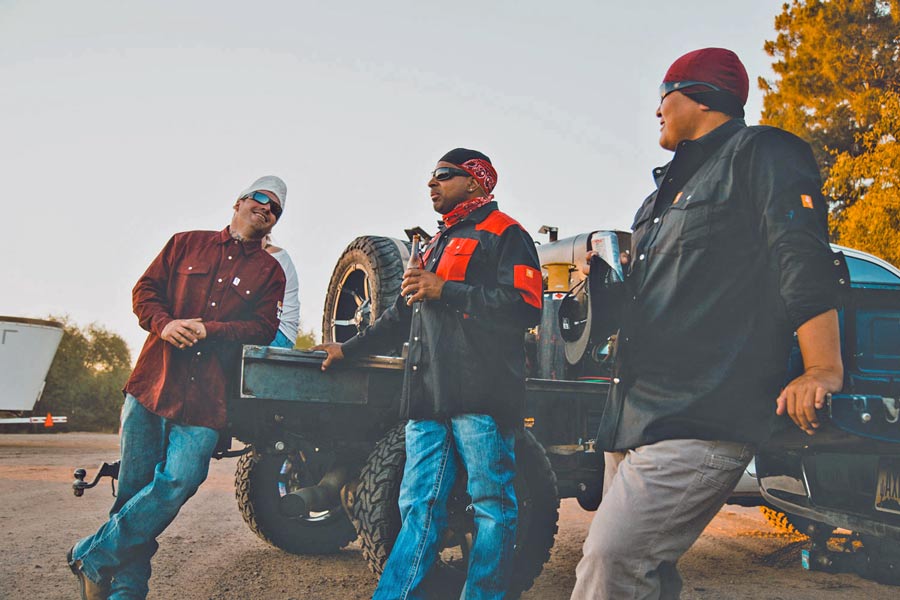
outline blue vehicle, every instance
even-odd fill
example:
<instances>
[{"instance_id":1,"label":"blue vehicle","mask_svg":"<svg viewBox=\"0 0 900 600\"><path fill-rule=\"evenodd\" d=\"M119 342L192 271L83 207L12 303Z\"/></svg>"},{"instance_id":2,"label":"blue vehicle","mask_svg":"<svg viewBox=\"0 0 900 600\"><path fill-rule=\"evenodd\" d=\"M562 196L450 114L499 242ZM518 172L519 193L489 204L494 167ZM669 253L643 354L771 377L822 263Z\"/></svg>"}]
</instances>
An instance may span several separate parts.
<instances>
[{"instance_id":1,"label":"blue vehicle","mask_svg":"<svg viewBox=\"0 0 900 600\"><path fill-rule=\"evenodd\" d=\"M819 431L811 437L791 425L775 435L756 457L755 466L763 502L784 512L811 537L811 547L804 552L804 568L828 570L852 570L886 582L900 583L900 449L900 270L886 262L853 249L834 247L845 254L852 283L841 314L842 354L845 370L845 388L828 399ZM848 529L862 544L862 552L830 549L827 542L834 528Z\"/></svg>"}]
</instances>

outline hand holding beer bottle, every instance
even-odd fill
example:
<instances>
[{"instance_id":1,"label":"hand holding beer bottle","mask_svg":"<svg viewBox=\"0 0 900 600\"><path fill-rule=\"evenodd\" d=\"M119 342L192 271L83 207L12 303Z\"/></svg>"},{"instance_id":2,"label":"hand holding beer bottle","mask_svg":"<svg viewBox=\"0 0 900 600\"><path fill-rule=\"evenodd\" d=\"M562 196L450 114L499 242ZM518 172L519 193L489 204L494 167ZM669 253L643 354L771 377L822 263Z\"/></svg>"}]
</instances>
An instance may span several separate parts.
<instances>
[{"instance_id":1,"label":"hand holding beer bottle","mask_svg":"<svg viewBox=\"0 0 900 600\"><path fill-rule=\"evenodd\" d=\"M409 280L409 271L418 270L424 270L424 263L421 252L421 238L419 234L414 234L412 238L410 253L410 255L407 266L407 273L404 274L404 288L408 287L407 283ZM406 293L407 304L411 305L413 301L412 298L415 293Z\"/></svg>"}]
</instances>

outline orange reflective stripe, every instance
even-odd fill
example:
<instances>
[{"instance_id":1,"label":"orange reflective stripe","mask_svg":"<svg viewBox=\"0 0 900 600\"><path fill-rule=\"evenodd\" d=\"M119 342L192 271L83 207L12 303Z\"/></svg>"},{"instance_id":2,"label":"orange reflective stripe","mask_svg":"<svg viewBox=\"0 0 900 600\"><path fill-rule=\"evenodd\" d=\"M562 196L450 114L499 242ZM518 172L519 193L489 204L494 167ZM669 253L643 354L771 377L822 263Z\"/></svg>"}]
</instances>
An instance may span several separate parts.
<instances>
[{"instance_id":1,"label":"orange reflective stripe","mask_svg":"<svg viewBox=\"0 0 900 600\"><path fill-rule=\"evenodd\" d=\"M539 309L542 307L542 276L540 271L528 265L514 265L514 285L520 292L525 302Z\"/></svg>"}]
</instances>

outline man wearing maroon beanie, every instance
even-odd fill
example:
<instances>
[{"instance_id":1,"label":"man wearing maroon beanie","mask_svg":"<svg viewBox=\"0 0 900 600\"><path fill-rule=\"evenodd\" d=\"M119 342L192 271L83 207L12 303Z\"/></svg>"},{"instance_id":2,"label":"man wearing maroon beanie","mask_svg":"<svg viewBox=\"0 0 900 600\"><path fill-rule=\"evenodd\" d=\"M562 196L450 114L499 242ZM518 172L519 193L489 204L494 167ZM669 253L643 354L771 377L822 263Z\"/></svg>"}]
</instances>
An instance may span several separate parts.
<instances>
[{"instance_id":1,"label":"man wearing maroon beanie","mask_svg":"<svg viewBox=\"0 0 900 600\"><path fill-rule=\"evenodd\" d=\"M833 261L827 238L827 213L817 166L807 143L775 127L747 127L742 119L750 82L739 57L727 49L707 48L688 53L672 63L659 90L660 146L675 153L670 163L653 171L657 187L637 212L633 226L631 269L626 281L629 292L618 340L614 379L598 435L598 445L605 450L604 497L585 542L572 598L678 598L682 584L675 564L726 501L759 444L769 435L778 415L788 414L797 426L812 435L818 426L815 409L822 407L826 393L840 391L843 376L837 320L838 287ZM788 358L795 330L806 370L791 381L787 376Z\"/></svg>"}]
</instances>

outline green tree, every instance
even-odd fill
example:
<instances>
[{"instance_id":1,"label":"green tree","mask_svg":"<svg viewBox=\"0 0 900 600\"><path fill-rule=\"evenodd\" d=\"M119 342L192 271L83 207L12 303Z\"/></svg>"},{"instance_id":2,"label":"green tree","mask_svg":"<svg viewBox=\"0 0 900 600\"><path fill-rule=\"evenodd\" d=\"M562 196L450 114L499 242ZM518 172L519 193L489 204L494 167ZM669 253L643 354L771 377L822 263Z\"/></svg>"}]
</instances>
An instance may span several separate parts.
<instances>
[{"instance_id":1,"label":"green tree","mask_svg":"<svg viewBox=\"0 0 900 600\"><path fill-rule=\"evenodd\" d=\"M823 192L832 200L831 227L834 238L844 244L865 249L888 258L887 250L900 244L900 234L888 234L891 221L880 223L874 221L887 218L898 200L898 188L884 168L896 149L896 127L882 121L891 115L892 100L900 91L900 0L792 0L775 19L776 39L765 43L765 51L777 61L772 65L777 77L773 80L758 79L764 94L764 107L761 122L791 131L810 143L826 180Z\"/></svg>"},{"instance_id":2,"label":"green tree","mask_svg":"<svg viewBox=\"0 0 900 600\"><path fill-rule=\"evenodd\" d=\"M305 330L301 321L299 326L297 339L295 343L295 348L300 349L307 349L320 343L316 339L315 331L311 329L309 330Z\"/></svg>"},{"instance_id":3,"label":"green tree","mask_svg":"<svg viewBox=\"0 0 900 600\"><path fill-rule=\"evenodd\" d=\"M130 352L123 338L95 323L81 329L67 318L49 317L64 324L64 334L47 376L43 394L35 409L35 414L50 413L68 416L70 429L100 431L115 431L118 425L120 408L123 402L122 389L131 369Z\"/></svg>"}]
</instances>

